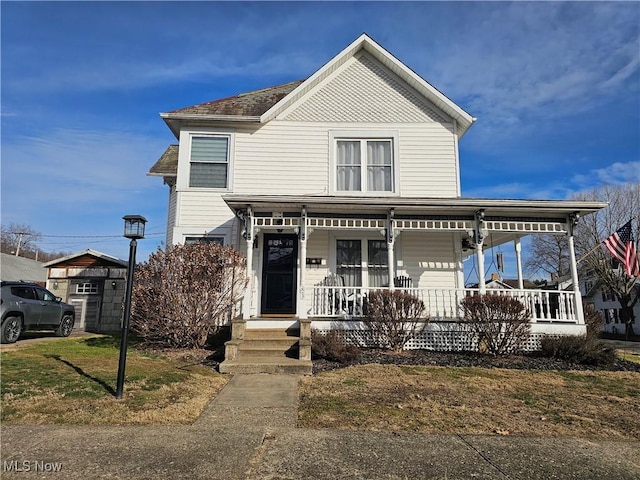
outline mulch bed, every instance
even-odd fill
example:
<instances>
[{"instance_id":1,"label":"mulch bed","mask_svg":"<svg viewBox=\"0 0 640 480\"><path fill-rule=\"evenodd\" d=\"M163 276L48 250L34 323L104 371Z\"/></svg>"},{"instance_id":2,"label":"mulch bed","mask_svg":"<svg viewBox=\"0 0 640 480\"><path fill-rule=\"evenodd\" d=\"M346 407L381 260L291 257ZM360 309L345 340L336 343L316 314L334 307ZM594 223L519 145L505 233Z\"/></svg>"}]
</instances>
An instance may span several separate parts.
<instances>
[{"instance_id":1,"label":"mulch bed","mask_svg":"<svg viewBox=\"0 0 640 480\"><path fill-rule=\"evenodd\" d=\"M619 371L631 371L640 372L640 363L620 359L616 359L613 364L606 367L580 364L559 359L542 357L536 354L524 355L513 355L496 357L489 355L470 352L438 352L422 350L409 350L398 352L376 349L364 349L359 361L347 364L320 359L313 359L313 374L357 364L384 364L430 366L461 367L498 368L533 370L596 370Z\"/></svg>"}]
</instances>

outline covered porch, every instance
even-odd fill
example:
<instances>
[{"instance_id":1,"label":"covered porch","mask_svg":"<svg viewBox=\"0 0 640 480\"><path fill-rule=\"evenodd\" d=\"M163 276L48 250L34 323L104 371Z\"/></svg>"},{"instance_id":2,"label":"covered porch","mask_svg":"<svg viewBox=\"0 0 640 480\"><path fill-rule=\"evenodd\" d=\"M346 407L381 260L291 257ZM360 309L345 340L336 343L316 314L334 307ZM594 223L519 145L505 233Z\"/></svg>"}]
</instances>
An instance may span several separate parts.
<instances>
[{"instance_id":1,"label":"covered porch","mask_svg":"<svg viewBox=\"0 0 640 480\"><path fill-rule=\"evenodd\" d=\"M225 195L224 200L242 222L241 238L245 243L249 280L242 306L242 317L247 320L268 316L330 321L333 329L339 322L356 321L364 315L368 293L379 288L404 290L422 299L431 322L454 322L460 320L460 302L465 296L489 293L516 297L528 307L534 324L584 325L573 239L573 229L580 217L604 207L602 202L434 198L403 198L312 196L263 196ZM521 238L533 234L568 235L573 291L523 289ZM485 249L510 242L514 244L518 282L517 288L508 290L487 290L485 278ZM377 249L374 256L365 257L358 266L348 265L336 258L335 238L369 238L369 250ZM419 257L417 245L437 242L449 244L448 261L439 263ZM478 288L464 288L463 260L475 261L478 274ZM285 277L276 271L274 278L291 290L284 296L280 289L266 288L266 283L273 282L267 271L286 264ZM368 272L369 281L354 281L354 267ZM277 313L279 301L288 303L282 313ZM273 292L284 299L273 302ZM406 240L403 246L396 245L404 235ZM309 243L315 236L316 240L309 252ZM289 255L278 255L285 247ZM429 263L430 270L423 268L422 263ZM275 315L268 315L275 304ZM268 259L272 257L276 259L271 266Z\"/></svg>"}]
</instances>

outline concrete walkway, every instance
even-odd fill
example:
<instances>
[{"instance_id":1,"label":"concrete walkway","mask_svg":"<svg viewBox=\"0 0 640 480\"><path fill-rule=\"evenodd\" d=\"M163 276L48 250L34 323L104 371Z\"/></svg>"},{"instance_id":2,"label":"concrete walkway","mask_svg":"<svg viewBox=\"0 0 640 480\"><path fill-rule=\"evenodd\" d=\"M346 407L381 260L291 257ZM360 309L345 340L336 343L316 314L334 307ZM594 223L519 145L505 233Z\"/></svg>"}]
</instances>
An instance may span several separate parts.
<instances>
[{"instance_id":1,"label":"concrete walkway","mask_svg":"<svg viewBox=\"0 0 640 480\"><path fill-rule=\"evenodd\" d=\"M376 432L299 429L295 427L297 411L297 375L236 375L194 424L186 426L103 427L83 426L33 426L3 425L1 432L2 478L91 479L321 479L509 479L514 480L561 479L600 480L604 479L633 480L640 478L639 442L616 442L501 436L435 435Z\"/></svg>"}]
</instances>

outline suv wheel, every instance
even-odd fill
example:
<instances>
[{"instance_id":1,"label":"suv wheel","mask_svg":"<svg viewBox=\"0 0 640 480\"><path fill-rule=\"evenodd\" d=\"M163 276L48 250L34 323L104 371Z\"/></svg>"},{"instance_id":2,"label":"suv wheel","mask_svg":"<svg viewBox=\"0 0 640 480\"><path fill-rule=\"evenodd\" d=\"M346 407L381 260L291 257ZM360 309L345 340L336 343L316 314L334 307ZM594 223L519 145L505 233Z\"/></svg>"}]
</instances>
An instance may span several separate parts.
<instances>
[{"instance_id":1,"label":"suv wheel","mask_svg":"<svg viewBox=\"0 0 640 480\"><path fill-rule=\"evenodd\" d=\"M68 337L73 329L74 321L73 316L66 314L68 315L64 315L58 327L55 332L56 336L64 337Z\"/></svg>"},{"instance_id":2,"label":"suv wheel","mask_svg":"<svg viewBox=\"0 0 640 480\"><path fill-rule=\"evenodd\" d=\"M3 321L2 326L0 332L0 341L4 344L15 343L18 339L22 331L22 321L20 317L10 316Z\"/></svg>"}]
</instances>

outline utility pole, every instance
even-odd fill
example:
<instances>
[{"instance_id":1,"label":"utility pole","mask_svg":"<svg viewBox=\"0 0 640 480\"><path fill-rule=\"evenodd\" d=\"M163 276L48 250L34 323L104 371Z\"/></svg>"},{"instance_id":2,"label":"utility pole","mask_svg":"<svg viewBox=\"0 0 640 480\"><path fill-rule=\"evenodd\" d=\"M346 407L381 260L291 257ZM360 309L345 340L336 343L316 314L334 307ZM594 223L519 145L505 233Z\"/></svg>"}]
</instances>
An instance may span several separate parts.
<instances>
[{"instance_id":1,"label":"utility pole","mask_svg":"<svg viewBox=\"0 0 640 480\"><path fill-rule=\"evenodd\" d=\"M17 232L19 236L18 241L18 243L16 251L15 256L19 256L19 254L23 238L23 234L24 236L25 232Z\"/></svg>"}]
</instances>

